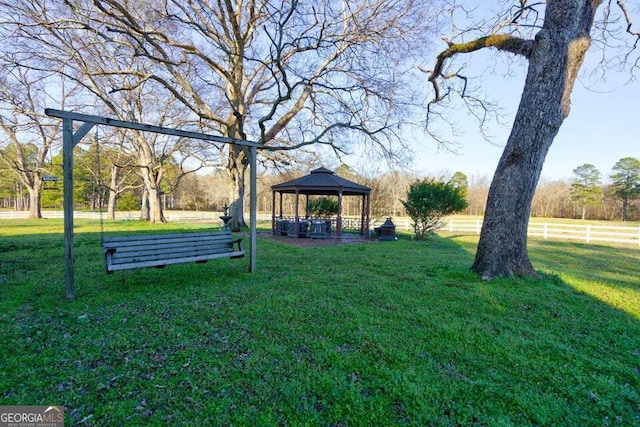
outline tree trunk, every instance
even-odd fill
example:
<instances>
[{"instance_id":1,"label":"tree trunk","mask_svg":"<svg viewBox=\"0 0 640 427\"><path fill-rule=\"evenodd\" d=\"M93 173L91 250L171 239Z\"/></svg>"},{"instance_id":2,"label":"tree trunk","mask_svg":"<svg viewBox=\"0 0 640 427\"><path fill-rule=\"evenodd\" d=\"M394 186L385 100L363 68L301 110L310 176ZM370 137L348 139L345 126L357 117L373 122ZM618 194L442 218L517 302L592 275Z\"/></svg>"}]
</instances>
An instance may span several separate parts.
<instances>
[{"instance_id":1,"label":"tree trunk","mask_svg":"<svg viewBox=\"0 0 640 427\"><path fill-rule=\"evenodd\" d=\"M233 188L230 195L232 200L229 206L229 213L232 217L229 223L229 225L232 231L240 231L241 228L247 226L244 218L244 201L245 185L243 180L233 180Z\"/></svg>"},{"instance_id":2,"label":"tree trunk","mask_svg":"<svg viewBox=\"0 0 640 427\"><path fill-rule=\"evenodd\" d=\"M595 11L600 2L591 0L555 0L548 3L543 27L536 37L535 45L529 59L529 67L521 100L511 133L496 170L489 192L484 220L473 269L485 280L502 277L536 275L527 253L527 231L532 201L546 155L570 107L570 93L590 43L589 33Z\"/></svg>"},{"instance_id":3,"label":"tree trunk","mask_svg":"<svg viewBox=\"0 0 640 427\"><path fill-rule=\"evenodd\" d=\"M145 186L147 191L148 199L147 197L149 222L154 223L162 223L166 222L162 209L161 190L156 181L153 173L143 173Z\"/></svg>"},{"instance_id":4,"label":"tree trunk","mask_svg":"<svg viewBox=\"0 0 640 427\"><path fill-rule=\"evenodd\" d=\"M149 222L154 223L162 223L167 222L162 209L161 190L157 187L150 189L149 196Z\"/></svg>"},{"instance_id":5,"label":"tree trunk","mask_svg":"<svg viewBox=\"0 0 640 427\"><path fill-rule=\"evenodd\" d=\"M628 219L628 215L629 199L626 197L623 198L622 213L622 221L627 221Z\"/></svg>"},{"instance_id":6,"label":"tree trunk","mask_svg":"<svg viewBox=\"0 0 640 427\"><path fill-rule=\"evenodd\" d=\"M13 190L15 196L14 197L14 210L19 211L17 210L21 210L19 201L21 196L21 188L19 184L15 182Z\"/></svg>"},{"instance_id":7,"label":"tree trunk","mask_svg":"<svg viewBox=\"0 0 640 427\"><path fill-rule=\"evenodd\" d=\"M149 200L148 191L146 187L145 185L142 192L141 203L140 221L149 221L150 217Z\"/></svg>"},{"instance_id":8,"label":"tree trunk","mask_svg":"<svg viewBox=\"0 0 640 427\"><path fill-rule=\"evenodd\" d=\"M244 199L246 188L245 184L246 172L248 167L245 154L240 147L232 146L230 149L230 166L228 169L232 183L229 208L229 213L232 217L229 224L232 231L238 231L243 227L247 226L244 217Z\"/></svg>"},{"instance_id":9,"label":"tree trunk","mask_svg":"<svg viewBox=\"0 0 640 427\"><path fill-rule=\"evenodd\" d=\"M29 219L42 219L41 204L41 188L42 190L41 184L36 183L33 187L28 187L29 197L30 201L29 208Z\"/></svg>"},{"instance_id":10,"label":"tree trunk","mask_svg":"<svg viewBox=\"0 0 640 427\"><path fill-rule=\"evenodd\" d=\"M161 177L160 172L153 169L153 162L151 156L143 156L141 160L141 164L146 165L141 168L145 189L146 187L148 198L148 221L152 223L162 223L166 222L162 209L161 196L162 192L160 187Z\"/></svg>"}]
</instances>

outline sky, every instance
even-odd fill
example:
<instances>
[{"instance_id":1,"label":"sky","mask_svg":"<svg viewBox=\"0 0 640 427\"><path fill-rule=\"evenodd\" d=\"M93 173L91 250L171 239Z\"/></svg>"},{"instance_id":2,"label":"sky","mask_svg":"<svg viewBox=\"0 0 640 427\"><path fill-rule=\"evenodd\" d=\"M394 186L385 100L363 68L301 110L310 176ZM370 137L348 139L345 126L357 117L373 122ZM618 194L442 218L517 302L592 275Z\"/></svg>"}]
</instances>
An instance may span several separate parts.
<instances>
[{"instance_id":1,"label":"sky","mask_svg":"<svg viewBox=\"0 0 640 427\"><path fill-rule=\"evenodd\" d=\"M629 83L629 71L620 73L610 72L605 82L595 83L585 77L576 84L572 96L572 106L570 114L561 127L546 158L542 173L542 180L570 180L576 167L586 163L594 164L600 171L605 182L615 163L623 157L635 157L640 159L640 74L637 81ZM489 126L489 132L493 137L493 145L485 140L474 125L461 112L451 111L457 123L467 123L463 132L457 139L458 147L455 154L438 148L432 141L416 147L413 168L420 173L435 175L460 171L471 177L492 177L509 134L521 94L524 80L524 70L521 77L511 78L495 75L481 79L482 88L496 98L507 116L507 124Z\"/></svg>"}]
</instances>

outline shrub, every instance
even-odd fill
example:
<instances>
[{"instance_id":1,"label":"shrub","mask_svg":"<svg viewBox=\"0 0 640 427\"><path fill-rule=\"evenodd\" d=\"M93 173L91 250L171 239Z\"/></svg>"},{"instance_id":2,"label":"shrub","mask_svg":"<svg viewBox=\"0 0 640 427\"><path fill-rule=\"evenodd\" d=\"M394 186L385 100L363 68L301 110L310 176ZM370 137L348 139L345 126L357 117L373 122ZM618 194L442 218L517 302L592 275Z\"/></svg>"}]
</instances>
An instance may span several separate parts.
<instances>
[{"instance_id":1,"label":"shrub","mask_svg":"<svg viewBox=\"0 0 640 427\"><path fill-rule=\"evenodd\" d=\"M338 210L338 201L332 198L328 197L320 197L310 201L308 206L310 214L317 217L324 216L329 216L337 214Z\"/></svg>"},{"instance_id":2,"label":"shrub","mask_svg":"<svg viewBox=\"0 0 640 427\"><path fill-rule=\"evenodd\" d=\"M445 215L461 211L466 208L467 204L462 189L449 182L438 181L434 179L419 180L410 185L407 195L407 200L402 202L412 220L412 224L417 240L423 240L444 225L441 218Z\"/></svg>"},{"instance_id":3,"label":"shrub","mask_svg":"<svg viewBox=\"0 0 640 427\"><path fill-rule=\"evenodd\" d=\"M118 209L124 211L139 210L141 206L141 202L139 198L135 193L127 192L120 195L117 203Z\"/></svg>"}]
</instances>

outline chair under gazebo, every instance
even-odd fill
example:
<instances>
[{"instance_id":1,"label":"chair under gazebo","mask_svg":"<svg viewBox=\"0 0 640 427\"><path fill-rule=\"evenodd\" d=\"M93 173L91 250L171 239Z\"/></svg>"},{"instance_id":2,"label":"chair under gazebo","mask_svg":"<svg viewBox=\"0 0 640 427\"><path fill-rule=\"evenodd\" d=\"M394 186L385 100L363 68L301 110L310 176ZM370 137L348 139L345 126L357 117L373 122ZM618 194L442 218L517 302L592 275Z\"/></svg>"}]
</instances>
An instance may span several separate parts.
<instances>
[{"instance_id":1,"label":"chair under gazebo","mask_svg":"<svg viewBox=\"0 0 640 427\"><path fill-rule=\"evenodd\" d=\"M326 168L321 167L311 171L308 175L272 186L272 233L278 235L285 235L297 238L301 237L322 238L328 237L335 227L336 238L342 237L343 223L344 219L342 214L343 206L343 196L361 197L361 212L358 229L361 235L368 235L370 216L370 188L343 178ZM338 210L336 219L310 218L308 210L309 196L338 196ZM283 213L283 194L295 194L294 211L293 217L286 217ZM300 196L304 196L304 211L301 217L301 209ZM280 195L279 200L276 204L276 194ZM277 213L275 207L279 208Z\"/></svg>"}]
</instances>

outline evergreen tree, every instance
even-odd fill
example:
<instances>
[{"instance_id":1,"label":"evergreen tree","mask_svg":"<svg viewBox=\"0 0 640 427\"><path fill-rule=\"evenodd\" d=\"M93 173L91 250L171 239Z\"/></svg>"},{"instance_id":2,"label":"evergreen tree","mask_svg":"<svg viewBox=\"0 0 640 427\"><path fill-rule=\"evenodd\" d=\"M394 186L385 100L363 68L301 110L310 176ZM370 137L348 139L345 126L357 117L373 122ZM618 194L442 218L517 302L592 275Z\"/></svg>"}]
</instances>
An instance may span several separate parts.
<instances>
[{"instance_id":1,"label":"evergreen tree","mask_svg":"<svg viewBox=\"0 0 640 427\"><path fill-rule=\"evenodd\" d=\"M628 219L628 212L632 202L640 198L640 160L632 157L627 157L619 160L614 166L610 177L612 181L611 190L617 197L621 199L623 204L622 209L622 220L625 221Z\"/></svg>"},{"instance_id":2,"label":"evergreen tree","mask_svg":"<svg viewBox=\"0 0 640 427\"><path fill-rule=\"evenodd\" d=\"M597 206L601 203L603 196L603 192L600 186L601 178L601 173L594 165L586 163L573 170L574 176L571 186L571 199L581 204L582 208L582 212L581 216L584 221L586 215L586 208L589 206Z\"/></svg>"},{"instance_id":3,"label":"evergreen tree","mask_svg":"<svg viewBox=\"0 0 640 427\"><path fill-rule=\"evenodd\" d=\"M463 197L466 198L467 193L469 185L468 178L463 172L459 171L454 173L449 182L451 184L456 188L460 189Z\"/></svg>"}]
</instances>

